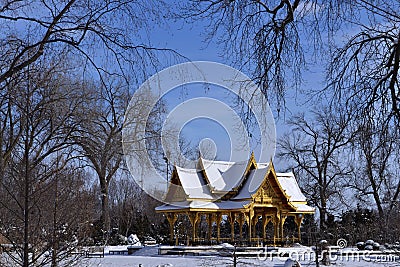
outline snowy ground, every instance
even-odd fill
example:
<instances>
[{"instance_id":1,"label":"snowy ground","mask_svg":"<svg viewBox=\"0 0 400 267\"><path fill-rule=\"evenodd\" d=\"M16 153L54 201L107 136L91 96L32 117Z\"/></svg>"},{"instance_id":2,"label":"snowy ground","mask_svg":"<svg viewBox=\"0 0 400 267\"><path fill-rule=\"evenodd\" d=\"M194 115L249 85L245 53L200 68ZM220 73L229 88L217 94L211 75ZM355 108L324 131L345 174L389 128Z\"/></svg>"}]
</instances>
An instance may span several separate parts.
<instances>
[{"instance_id":1,"label":"snowy ground","mask_svg":"<svg viewBox=\"0 0 400 267\"><path fill-rule=\"evenodd\" d=\"M104 258L100 258L84 259L78 266L93 267L112 267L116 266L121 267L136 267L140 266L145 267L178 267L211 266L215 267L224 266L233 266L232 258L215 256L162 256L158 255L158 247L146 247L130 255L109 255L108 252L109 248L104 249L106 253ZM349 266L362 267L380 266L391 267L400 266L400 260L398 256L394 257L378 258L376 256L366 255L358 258L333 258L331 266L336 266L345 267ZM260 258L247 258L239 257L237 260L237 266L265 266L284 267L286 261L288 257L276 257L272 258L260 256ZM316 262L309 260L301 260L300 262L302 266L316 266ZM114 247L111 249L118 249ZM296 253L293 254L294 258Z\"/></svg>"},{"instance_id":2,"label":"snowy ground","mask_svg":"<svg viewBox=\"0 0 400 267\"><path fill-rule=\"evenodd\" d=\"M118 247L105 247L105 258L79 258L73 265L69 264L67 266L84 267L177 267L214 266L212 267L233 266L233 260L231 257L211 256L180 256L158 255L158 247L147 246L135 252L131 255L110 255L108 250L126 250L126 246ZM259 257L246 258L243 254L237 258L237 266L262 266L285 267L285 262L289 257L292 259L298 259L302 266L316 267L315 254L306 254L313 251L308 247L300 247L298 248L279 248L278 252L282 252L281 257L276 256L272 257L262 253ZM341 251L354 252L353 257L337 256L332 255L331 266L350 267L400 267L400 259L399 254L394 253L391 255L372 255L372 252L366 252L362 254L356 249L347 248ZM4 253L0 255L0 266L15 266L7 261L6 254Z\"/></svg>"}]
</instances>

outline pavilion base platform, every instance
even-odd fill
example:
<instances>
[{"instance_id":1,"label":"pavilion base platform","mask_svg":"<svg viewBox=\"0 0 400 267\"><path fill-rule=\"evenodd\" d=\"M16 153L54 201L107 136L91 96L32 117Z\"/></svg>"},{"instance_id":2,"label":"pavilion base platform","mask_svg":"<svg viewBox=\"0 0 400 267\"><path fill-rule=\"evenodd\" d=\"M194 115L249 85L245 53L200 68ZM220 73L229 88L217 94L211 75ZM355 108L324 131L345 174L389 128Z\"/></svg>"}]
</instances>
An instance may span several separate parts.
<instances>
[{"instance_id":1,"label":"pavilion base platform","mask_svg":"<svg viewBox=\"0 0 400 267\"><path fill-rule=\"evenodd\" d=\"M274 257L278 256L279 252L278 253L279 247L235 247L228 247L221 245L216 246L160 246L158 252L159 255L169 255L192 256L219 256L232 257L234 250L237 257L258 257L264 253L268 253L268 255Z\"/></svg>"},{"instance_id":2,"label":"pavilion base platform","mask_svg":"<svg viewBox=\"0 0 400 267\"><path fill-rule=\"evenodd\" d=\"M245 258L251 258L255 257L262 258L289 257L292 255L313 255L314 251L311 247L302 246L297 244L289 247L266 246L262 247L235 247L231 245L227 244L223 244L215 246L160 246L158 252L159 255L169 255L192 256L210 256L233 257L233 256Z\"/></svg>"}]
</instances>

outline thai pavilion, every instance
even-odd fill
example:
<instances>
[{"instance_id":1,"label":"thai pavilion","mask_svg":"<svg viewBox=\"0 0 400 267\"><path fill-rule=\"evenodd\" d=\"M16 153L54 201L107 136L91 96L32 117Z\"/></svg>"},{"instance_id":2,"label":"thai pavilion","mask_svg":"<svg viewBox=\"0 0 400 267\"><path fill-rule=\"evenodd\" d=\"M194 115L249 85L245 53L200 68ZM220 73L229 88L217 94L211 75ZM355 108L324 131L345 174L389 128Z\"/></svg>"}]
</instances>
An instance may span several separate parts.
<instances>
[{"instance_id":1,"label":"thai pavilion","mask_svg":"<svg viewBox=\"0 0 400 267\"><path fill-rule=\"evenodd\" d=\"M276 245L283 244L287 237L284 232L284 224L286 219L292 216L297 227L297 236L290 237L294 241L299 242L301 238L300 228L305 214L313 214L315 209L307 205L306 199L299 187L293 173L276 173L272 163L256 163L253 153L248 161L236 162L211 161L200 157L197 163L196 169L186 169L174 166L172 176L165 199L165 204L156 208L156 212L163 213L168 220L170 228L170 239L172 243L176 240L174 226L178 219L184 216L190 221L191 229L191 235L188 239L188 243L192 244L217 242L226 241L239 244L256 244L262 242ZM227 220L230 225L230 237L221 238L221 220ZM201 221L207 225L207 233L199 236L199 225ZM270 229L268 236L266 229L269 224Z\"/></svg>"}]
</instances>

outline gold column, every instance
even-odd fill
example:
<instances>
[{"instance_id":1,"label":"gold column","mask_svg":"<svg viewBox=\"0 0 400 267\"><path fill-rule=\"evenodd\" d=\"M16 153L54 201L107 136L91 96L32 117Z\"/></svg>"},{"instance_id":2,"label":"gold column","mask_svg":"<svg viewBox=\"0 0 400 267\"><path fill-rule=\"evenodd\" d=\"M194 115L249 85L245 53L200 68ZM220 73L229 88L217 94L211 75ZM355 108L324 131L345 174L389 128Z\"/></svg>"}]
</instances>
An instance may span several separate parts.
<instances>
[{"instance_id":1,"label":"gold column","mask_svg":"<svg viewBox=\"0 0 400 267\"><path fill-rule=\"evenodd\" d=\"M235 237L234 230L234 226L236 214L233 212L232 211L229 215L229 222L231 226L231 241L234 242Z\"/></svg>"},{"instance_id":2,"label":"gold column","mask_svg":"<svg viewBox=\"0 0 400 267\"><path fill-rule=\"evenodd\" d=\"M279 239L280 230L279 232L280 216L280 215L278 212L274 215L272 220L274 228L274 246L275 244L276 239L280 240Z\"/></svg>"},{"instance_id":3,"label":"gold column","mask_svg":"<svg viewBox=\"0 0 400 267\"><path fill-rule=\"evenodd\" d=\"M263 241L266 242L266 227L270 221L271 219L270 217L265 214L264 213L262 218L263 220Z\"/></svg>"},{"instance_id":4,"label":"gold column","mask_svg":"<svg viewBox=\"0 0 400 267\"><path fill-rule=\"evenodd\" d=\"M252 236L254 238L256 238L256 232L257 228L256 230L256 225L258 222L258 216L257 213L254 217L253 215L252 224L252 231L253 229Z\"/></svg>"},{"instance_id":5,"label":"gold column","mask_svg":"<svg viewBox=\"0 0 400 267\"><path fill-rule=\"evenodd\" d=\"M295 216L295 222L298 228L298 241L301 242L301 225L304 217L303 214L297 214L299 215Z\"/></svg>"},{"instance_id":6,"label":"gold column","mask_svg":"<svg viewBox=\"0 0 400 267\"><path fill-rule=\"evenodd\" d=\"M174 225L177 219L177 215L174 213L165 213L165 215L169 223L170 227L170 241L173 242L174 238Z\"/></svg>"},{"instance_id":7,"label":"gold column","mask_svg":"<svg viewBox=\"0 0 400 267\"><path fill-rule=\"evenodd\" d=\"M189 212L188 215L190 222L192 226L192 245L196 240L197 225L198 219L198 212Z\"/></svg>"},{"instance_id":8,"label":"gold column","mask_svg":"<svg viewBox=\"0 0 400 267\"><path fill-rule=\"evenodd\" d=\"M250 209L248 217L249 231L249 241L251 244L252 232L252 223L254 215L254 210L252 209Z\"/></svg>"},{"instance_id":9,"label":"gold column","mask_svg":"<svg viewBox=\"0 0 400 267\"><path fill-rule=\"evenodd\" d=\"M284 226L283 228L286 218L288 217L285 215L281 215L280 224L280 228L281 232L280 237L281 235L281 241L283 241L284 235Z\"/></svg>"},{"instance_id":10,"label":"gold column","mask_svg":"<svg viewBox=\"0 0 400 267\"><path fill-rule=\"evenodd\" d=\"M213 214L209 213L210 214L207 214L208 232L207 234L208 236L208 242L212 243L211 242L212 234L212 228L213 218Z\"/></svg>"},{"instance_id":11,"label":"gold column","mask_svg":"<svg viewBox=\"0 0 400 267\"><path fill-rule=\"evenodd\" d=\"M240 213L239 216L238 221L239 225L239 229L240 241L242 241L243 233L244 216L243 214L244 213Z\"/></svg>"},{"instance_id":12,"label":"gold column","mask_svg":"<svg viewBox=\"0 0 400 267\"><path fill-rule=\"evenodd\" d=\"M221 213L217 213L216 216L217 232L217 241L219 244L220 240L220 224L222 220L222 215Z\"/></svg>"}]
</instances>

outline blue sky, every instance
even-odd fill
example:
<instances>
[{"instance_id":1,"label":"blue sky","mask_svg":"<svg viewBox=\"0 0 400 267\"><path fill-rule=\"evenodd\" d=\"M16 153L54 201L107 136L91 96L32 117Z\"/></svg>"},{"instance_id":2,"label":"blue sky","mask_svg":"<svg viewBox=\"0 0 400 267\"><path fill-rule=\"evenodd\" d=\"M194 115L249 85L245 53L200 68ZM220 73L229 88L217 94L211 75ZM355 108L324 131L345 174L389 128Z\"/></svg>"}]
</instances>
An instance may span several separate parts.
<instances>
[{"instance_id":1,"label":"blue sky","mask_svg":"<svg viewBox=\"0 0 400 267\"><path fill-rule=\"evenodd\" d=\"M154 46L171 48L193 61L213 61L226 64L223 58L219 56L221 49L214 41L207 43L204 42L204 25L199 23L188 25L180 22L171 23L168 30L162 29L156 29L151 36L151 41ZM181 134L191 141L192 146L196 146L203 138L209 138L213 140L217 148L217 159L222 160L229 160L230 150L228 136L225 130L214 121L202 118L189 121L182 129ZM194 85L182 90L182 88L174 90L163 98L167 101L168 110L171 111L181 103L196 97L211 97L219 100L231 106L234 105L223 89L212 87L206 91L204 86ZM275 108L272 106L272 111L276 119L277 138L290 129L285 124L285 120L293 113L302 111L306 111L310 108L310 104L305 102L306 97L299 92L289 91L286 99L287 111L280 114L279 119ZM320 69L316 68L313 70L309 70L304 77L304 88L311 87L320 87L322 76ZM251 148L258 156L259 148L254 140L251 144ZM253 139L257 138L259 132L256 128L253 134ZM276 166L281 169L285 167L277 162L276 162Z\"/></svg>"}]
</instances>

